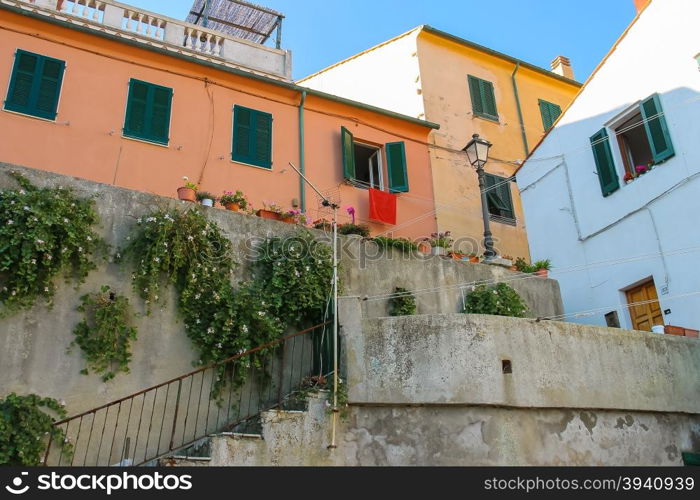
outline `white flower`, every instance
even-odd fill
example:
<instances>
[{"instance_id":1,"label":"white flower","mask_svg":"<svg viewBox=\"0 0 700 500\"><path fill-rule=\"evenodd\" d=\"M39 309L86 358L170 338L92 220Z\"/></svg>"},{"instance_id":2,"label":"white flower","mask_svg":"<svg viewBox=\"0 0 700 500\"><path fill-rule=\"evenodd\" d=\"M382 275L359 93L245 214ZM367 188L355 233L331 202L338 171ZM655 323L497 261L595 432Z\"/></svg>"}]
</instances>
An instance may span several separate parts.
<instances>
[{"instance_id":1,"label":"white flower","mask_svg":"<svg viewBox=\"0 0 700 500\"><path fill-rule=\"evenodd\" d=\"M198 300L201 296L200 292L199 294L198 292L195 296L195 300Z\"/></svg>"},{"instance_id":2,"label":"white flower","mask_svg":"<svg viewBox=\"0 0 700 500\"><path fill-rule=\"evenodd\" d=\"M50 261L51 259L52 261L52 255L49 254L45 256L46 259Z\"/></svg>"},{"instance_id":3,"label":"white flower","mask_svg":"<svg viewBox=\"0 0 700 500\"><path fill-rule=\"evenodd\" d=\"M63 247L61 251L61 253L65 253L69 250L65 247Z\"/></svg>"},{"instance_id":4,"label":"white flower","mask_svg":"<svg viewBox=\"0 0 700 500\"><path fill-rule=\"evenodd\" d=\"M249 332L248 331L248 329L247 325L243 325L242 327L242 331L245 333Z\"/></svg>"},{"instance_id":5,"label":"white flower","mask_svg":"<svg viewBox=\"0 0 700 500\"><path fill-rule=\"evenodd\" d=\"M31 262L33 265L36 265L36 259L32 259Z\"/></svg>"},{"instance_id":6,"label":"white flower","mask_svg":"<svg viewBox=\"0 0 700 500\"><path fill-rule=\"evenodd\" d=\"M201 322L199 318L197 318L195 322L197 323L195 324L200 324Z\"/></svg>"},{"instance_id":7,"label":"white flower","mask_svg":"<svg viewBox=\"0 0 700 500\"><path fill-rule=\"evenodd\" d=\"M11 294L13 296L17 295L16 294L16 290L13 290Z\"/></svg>"},{"instance_id":8,"label":"white flower","mask_svg":"<svg viewBox=\"0 0 700 500\"><path fill-rule=\"evenodd\" d=\"M149 289L148 288L144 288L143 291L144 293L148 293Z\"/></svg>"},{"instance_id":9,"label":"white flower","mask_svg":"<svg viewBox=\"0 0 700 500\"><path fill-rule=\"evenodd\" d=\"M156 302L159 298L159 296L157 295L156 296L155 294L154 299Z\"/></svg>"},{"instance_id":10,"label":"white flower","mask_svg":"<svg viewBox=\"0 0 700 500\"><path fill-rule=\"evenodd\" d=\"M64 223L69 223L69 219L64 217L63 220Z\"/></svg>"},{"instance_id":11,"label":"white flower","mask_svg":"<svg viewBox=\"0 0 700 500\"><path fill-rule=\"evenodd\" d=\"M307 272L310 271L310 267L308 266L306 266L305 269Z\"/></svg>"},{"instance_id":12,"label":"white flower","mask_svg":"<svg viewBox=\"0 0 700 500\"><path fill-rule=\"evenodd\" d=\"M167 242L163 242L164 246L167 248L168 247L168 243Z\"/></svg>"},{"instance_id":13,"label":"white flower","mask_svg":"<svg viewBox=\"0 0 700 500\"><path fill-rule=\"evenodd\" d=\"M45 287L44 290L44 292L48 292L50 291L49 288L50 287Z\"/></svg>"},{"instance_id":14,"label":"white flower","mask_svg":"<svg viewBox=\"0 0 700 500\"><path fill-rule=\"evenodd\" d=\"M78 247L78 252L82 252L83 251L82 247Z\"/></svg>"},{"instance_id":15,"label":"white flower","mask_svg":"<svg viewBox=\"0 0 700 500\"><path fill-rule=\"evenodd\" d=\"M195 238L191 235L189 235L188 238L189 241L191 241Z\"/></svg>"},{"instance_id":16,"label":"white flower","mask_svg":"<svg viewBox=\"0 0 700 500\"><path fill-rule=\"evenodd\" d=\"M38 239L37 238L36 243L40 245L45 243L45 241L40 239Z\"/></svg>"},{"instance_id":17,"label":"white flower","mask_svg":"<svg viewBox=\"0 0 700 500\"><path fill-rule=\"evenodd\" d=\"M263 311L258 311L258 315L261 317L265 316L265 312Z\"/></svg>"},{"instance_id":18,"label":"white flower","mask_svg":"<svg viewBox=\"0 0 700 500\"><path fill-rule=\"evenodd\" d=\"M26 192L22 189L20 189L19 192L20 195L24 195L25 193Z\"/></svg>"},{"instance_id":19,"label":"white flower","mask_svg":"<svg viewBox=\"0 0 700 500\"><path fill-rule=\"evenodd\" d=\"M25 205L23 208L25 211L29 211L30 209L30 207Z\"/></svg>"},{"instance_id":20,"label":"white flower","mask_svg":"<svg viewBox=\"0 0 700 500\"><path fill-rule=\"evenodd\" d=\"M90 237L89 234L86 238L87 241L92 241L91 235Z\"/></svg>"},{"instance_id":21,"label":"white flower","mask_svg":"<svg viewBox=\"0 0 700 500\"><path fill-rule=\"evenodd\" d=\"M142 218L138 218L137 220L137 224L141 224L142 222Z\"/></svg>"},{"instance_id":22,"label":"white flower","mask_svg":"<svg viewBox=\"0 0 700 500\"><path fill-rule=\"evenodd\" d=\"M14 224L13 219L12 221L11 219L7 221L7 225L12 225Z\"/></svg>"},{"instance_id":23,"label":"white flower","mask_svg":"<svg viewBox=\"0 0 700 500\"><path fill-rule=\"evenodd\" d=\"M210 327L207 329L207 333L212 334L214 333L214 329L213 327Z\"/></svg>"},{"instance_id":24,"label":"white flower","mask_svg":"<svg viewBox=\"0 0 700 500\"><path fill-rule=\"evenodd\" d=\"M218 343L216 344L217 348L221 349L222 347L222 343Z\"/></svg>"},{"instance_id":25,"label":"white flower","mask_svg":"<svg viewBox=\"0 0 700 500\"><path fill-rule=\"evenodd\" d=\"M159 257L155 256L153 260L157 263L161 261L160 260Z\"/></svg>"},{"instance_id":26,"label":"white flower","mask_svg":"<svg viewBox=\"0 0 700 500\"><path fill-rule=\"evenodd\" d=\"M14 205L15 203L14 199L13 201L12 199L10 202L11 205Z\"/></svg>"}]
</instances>

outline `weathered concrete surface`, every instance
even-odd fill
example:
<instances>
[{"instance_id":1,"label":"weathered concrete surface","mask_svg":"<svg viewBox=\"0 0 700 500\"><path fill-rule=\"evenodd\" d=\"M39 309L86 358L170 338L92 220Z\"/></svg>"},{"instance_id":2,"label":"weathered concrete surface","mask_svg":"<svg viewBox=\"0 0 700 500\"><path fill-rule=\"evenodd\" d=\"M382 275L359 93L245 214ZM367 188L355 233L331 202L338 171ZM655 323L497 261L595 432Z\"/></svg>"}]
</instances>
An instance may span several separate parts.
<instances>
[{"instance_id":1,"label":"weathered concrete surface","mask_svg":"<svg viewBox=\"0 0 700 500\"><path fill-rule=\"evenodd\" d=\"M0 320L0 397L10 392L39 394L65 400L71 414L92 408L191 371L197 356L177 316L172 287L166 307L154 310L150 316L135 318L139 336L132 349L131 374L119 374L106 384L96 375L83 376L79 372L86 364L78 347L67 355L66 350L73 339L72 331L81 318L76 309L81 295L98 290L105 285L128 297L137 312L142 309L142 303L131 291L130 270L105 261L88 276L86 283L78 289L59 280L54 307L50 310L40 302L32 309ZM448 283L458 283L486 278L500 278L516 275L498 267L465 264L438 257L404 260L375 254L376 244L350 237L343 238L342 273L345 293L349 295L391 293L395 286L422 288ZM101 221L98 231L115 250L127 243L126 238L138 219L158 208L191 206L180 201L61 175L0 163L0 189L18 186L8 174L11 169L20 172L38 186L63 186L72 188L79 196L94 196ZM239 263L234 282L249 277L249 268L246 264L253 257L256 243L269 236L293 235L295 226L222 210L201 207L207 217L216 222L231 241ZM557 282L551 280L526 279L516 283L535 315L557 314L562 311ZM461 299L458 291L419 295L418 308L424 312L450 312L459 310ZM371 301L364 312L374 317L386 315L386 301Z\"/></svg>"},{"instance_id":2,"label":"weathered concrete surface","mask_svg":"<svg viewBox=\"0 0 700 500\"><path fill-rule=\"evenodd\" d=\"M350 402L368 404L389 404L494 405L514 407L597 409L700 413L700 343L696 339L574 324L480 315L446 314L364 320L362 330L353 329L351 323L343 324ZM502 360L510 360L513 373L503 374Z\"/></svg>"},{"instance_id":3,"label":"weathered concrete surface","mask_svg":"<svg viewBox=\"0 0 700 500\"><path fill-rule=\"evenodd\" d=\"M682 465L681 452L700 448L700 417L690 415L610 411L582 411L562 409L528 409L456 406L410 407L405 406L351 407L347 419L339 423L337 449L327 450L330 439L330 418L323 398L312 397L307 412L290 414L283 412L267 412L263 421L262 439L217 436L212 439L212 453L209 465L220 466L303 465L312 466L335 465L355 466L410 465L652 465ZM199 462L177 461L175 465L203 465Z\"/></svg>"}]
</instances>

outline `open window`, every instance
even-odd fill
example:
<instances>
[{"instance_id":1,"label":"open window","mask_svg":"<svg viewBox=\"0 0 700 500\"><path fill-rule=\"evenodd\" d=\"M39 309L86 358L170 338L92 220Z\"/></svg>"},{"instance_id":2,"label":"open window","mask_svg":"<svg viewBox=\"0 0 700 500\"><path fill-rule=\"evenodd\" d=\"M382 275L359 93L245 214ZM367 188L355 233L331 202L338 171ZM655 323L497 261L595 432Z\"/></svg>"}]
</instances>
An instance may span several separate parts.
<instances>
[{"instance_id":1,"label":"open window","mask_svg":"<svg viewBox=\"0 0 700 500\"><path fill-rule=\"evenodd\" d=\"M385 190L385 179L383 161L383 157L386 157L386 178L388 182L388 191L395 193L408 192L408 179L405 146L403 142L394 142L385 144L383 148L376 145L372 145L355 140L352 133L342 126L341 133L343 173L347 181L358 187Z\"/></svg>"}]
</instances>

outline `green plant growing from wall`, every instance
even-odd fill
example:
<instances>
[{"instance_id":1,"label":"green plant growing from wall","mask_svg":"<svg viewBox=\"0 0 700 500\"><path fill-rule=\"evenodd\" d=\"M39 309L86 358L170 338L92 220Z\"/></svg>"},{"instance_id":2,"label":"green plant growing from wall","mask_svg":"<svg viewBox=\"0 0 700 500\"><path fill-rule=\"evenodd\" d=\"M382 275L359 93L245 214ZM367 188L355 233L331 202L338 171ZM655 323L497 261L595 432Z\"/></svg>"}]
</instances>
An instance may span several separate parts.
<instances>
[{"instance_id":1,"label":"green plant growing from wall","mask_svg":"<svg viewBox=\"0 0 700 500\"><path fill-rule=\"evenodd\" d=\"M518 293L505 283L499 283L494 286L481 285L474 287L466 298L464 312L471 314L482 314L517 317L524 317L527 313L527 307Z\"/></svg>"},{"instance_id":2,"label":"green plant growing from wall","mask_svg":"<svg viewBox=\"0 0 700 500\"><path fill-rule=\"evenodd\" d=\"M58 443L57 447L62 454L69 455L72 451L72 446L67 439L63 430L52 424L57 420L46 411L51 411L61 418L66 416L65 410L61 404L54 399L41 397L33 394L22 396L12 393L0 400L0 465L21 466L41 466L49 439L54 443Z\"/></svg>"},{"instance_id":3,"label":"green plant growing from wall","mask_svg":"<svg viewBox=\"0 0 700 500\"><path fill-rule=\"evenodd\" d=\"M415 297L409 290L401 287L396 287L394 294L389 300L389 312L391 316L401 316L414 315L417 309Z\"/></svg>"},{"instance_id":4,"label":"green plant growing from wall","mask_svg":"<svg viewBox=\"0 0 700 500\"><path fill-rule=\"evenodd\" d=\"M96 267L93 258L105 252L106 244L92 228L99 220L92 200L78 198L68 189L60 187L52 188L38 188L18 173L11 173L21 188L0 190L0 303L0 317L33 306L38 298L42 298L50 305L55 292L55 278L61 274L68 278L73 277L82 283L90 271Z\"/></svg>"},{"instance_id":5,"label":"green plant growing from wall","mask_svg":"<svg viewBox=\"0 0 700 500\"><path fill-rule=\"evenodd\" d=\"M394 248L399 250L405 254L410 254L418 250L418 246L411 241L405 238L397 238L382 236L378 236L372 239L382 248L385 249Z\"/></svg>"},{"instance_id":6,"label":"green plant growing from wall","mask_svg":"<svg viewBox=\"0 0 700 500\"><path fill-rule=\"evenodd\" d=\"M322 317L331 292L333 272L332 267L331 251L328 245L315 239L308 230L299 229L293 238L269 238L258 249L258 257L255 264L256 275L261 287L261 293L268 300L275 315L287 326L300 328L319 321Z\"/></svg>"},{"instance_id":7,"label":"green plant growing from wall","mask_svg":"<svg viewBox=\"0 0 700 500\"><path fill-rule=\"evenodd\" d=\"M107 286L102 286L100 293L88 294L81 297L81 304L77 310L84 313L84 318L74 329L75 340L71 345L78 345L86 357L89 368L102 375L103 382L113 378L117 372L130 372L128 367L131 356L131 342L137 339L137 329L131 325L132 312L127 297L117 295ZM87 368L80 372L88 375Z\"/></svg>"}]
</instances>

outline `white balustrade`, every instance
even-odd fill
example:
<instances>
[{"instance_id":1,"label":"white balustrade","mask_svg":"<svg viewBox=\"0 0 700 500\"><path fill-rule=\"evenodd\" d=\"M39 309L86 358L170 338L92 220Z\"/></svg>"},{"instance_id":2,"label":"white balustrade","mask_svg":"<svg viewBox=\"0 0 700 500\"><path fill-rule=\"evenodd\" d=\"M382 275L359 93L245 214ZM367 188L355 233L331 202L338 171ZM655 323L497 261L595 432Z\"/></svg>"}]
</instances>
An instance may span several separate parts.
<instances>
[{"instance_id":1,"label":"white balustrade","mask_svg":"<svg viewBox=\"0 0 700 500\"><path fill-rule=\"evenodd\" d=\"M164 40L167 22L162 19L144 12L130 10L124 8L124 14L121 28L127 31L158 40Z\"/></svg>"},{"instance_id":2,"label":"white balustrade","mask_svg":"<svg viewBox=\"0 0 700 500\"><path fill-rule=\"evenodd\" d=\"M104 17L105 4L103 1L95 0L62 0L59 4L60 11L78 17L88 19L102 24Z\"/></svg>"},{"instance_id":3,"label":"white balustrade","mask_svg":"<svg viewBox=\"0 0 700 500\"><path fill-rule=\"evenodd\" d=\"M205 54L220 57L222 56L224 38L211 32L198 29L190 26L186 26L184 32L185 32L184 47Z\"/></svg>"}]
</instances>

